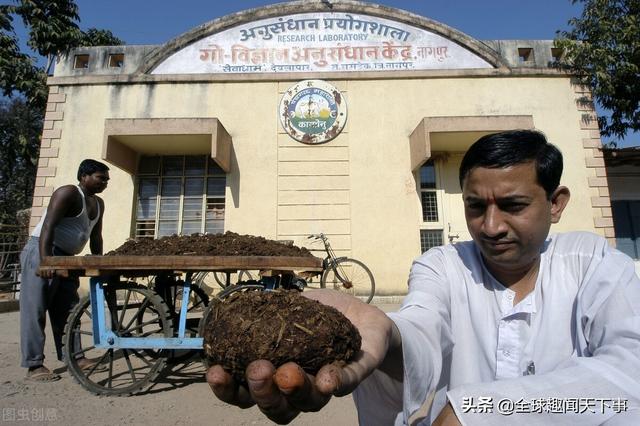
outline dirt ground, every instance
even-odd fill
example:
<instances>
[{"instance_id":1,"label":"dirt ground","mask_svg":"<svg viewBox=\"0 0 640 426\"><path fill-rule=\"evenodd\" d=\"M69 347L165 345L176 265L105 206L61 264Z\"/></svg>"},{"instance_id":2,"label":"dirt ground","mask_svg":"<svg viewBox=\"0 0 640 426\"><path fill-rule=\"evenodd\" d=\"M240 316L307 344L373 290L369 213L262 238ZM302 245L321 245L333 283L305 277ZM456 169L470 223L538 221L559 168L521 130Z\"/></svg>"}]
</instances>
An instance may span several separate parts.
<instances>
[{"instance_id":1,"label":"dirt ground","mask_svg":"<svg viewBox=\"0 0 640 426\"><path fill-rule=\"evenodd\" d=\"M24 380L25 369L19 368L19 312L0 313L0 331L3 337L0 342L0 425L52 424L56 425L172 425L273 425L256 407L244 410L222 403L214 397L204 378L204 368L199 361L168 365L165 373L158 378L153 386L139 394L127 397L102 397L91 394L73 380L61 362L57 361L49 328L47 324L46 365L62 375L62 379L53 383L32 383ZM335 398L320 412L301 414L290 424L302 426L322 425L341 426L358 424L356 412L351 396ZM396 310L398 305L380 305L384 311Z\"/></svg>"}]
</instances>

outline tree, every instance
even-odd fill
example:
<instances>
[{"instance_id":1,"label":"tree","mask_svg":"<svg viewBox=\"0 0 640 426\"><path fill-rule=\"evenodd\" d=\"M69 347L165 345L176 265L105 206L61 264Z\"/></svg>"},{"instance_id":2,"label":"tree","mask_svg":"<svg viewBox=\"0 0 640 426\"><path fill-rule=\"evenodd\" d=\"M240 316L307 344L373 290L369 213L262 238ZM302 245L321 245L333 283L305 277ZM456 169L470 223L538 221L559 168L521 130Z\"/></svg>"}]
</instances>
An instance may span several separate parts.
<instances>
[{"instance_id":1,"label":"tree","mask_svg":"<svg viewBox=\"0 0 640 426\"><path fill-rule=\"evenodd\" d=\"M15 93L19 93L38 104L44 108L44 103L40 100L43 96L41 92L43 91L43 79L34 63L34 59L28 55L21 52L18 46L18 41L14 33L12 24L13 20L12 12L15 12L15 7L4 5L0 7L0 86L4 96L10 96Z\"/></svg>"},{"instance_id":2,"label":"tree","mask_svg":"<svg viewBox=\"0 0 640 426\"><path fill-rule=\"evenodd\" d=\"M11 5L0 5L0 90L6 99L0 100L0 222L14 223L17 211L30 207L36 172L42 125L48 94L46 80L57 57L78 46L117 45L125 43L109 31L92 28L82 32L79 27L78 8L73 0L20 0ZM20 17L28 31L27 45L45 60L46 66L39 66L36 58L20 50L13 24L16 17Z\"/></svg>"},{"instance_id":3,"label":"tree","mask_svg":"<svg viewBox=\"0 0 640 426\"><path fill-rule=\"evenodd\" d=\"M21 97L10 101L4 101L0 103L0 223L14 223L18 211L25 208L29 207L35 179L40 137L42 130L43 116L41 111L30 106Z\"/></svg>"},{"instance_id":4,"label":"tree","mask_svg":"<svg viewBox=\"0 0 640 426\"><path fill-rule=\"evenodd\" d=\"M77 5L71 0L21 0L15 10L29 30L28 46L39 54L47 59L45 70L48 74L56 56L76 46L80 36L80 30L77 23L79 19Z\"/></svg>"},{"instance_id":5,"label":"tree","mask_svg":"<svg viewBox=\"0 0 640 426\"><path fill-rule=\"evenodd\" d=\"M568 22L574 29L558 32L556 47L562 48L565 53L557 65L577 75L582 83L590 86L595 100L601 107L611 113L609 118L605 115L598 117L601 134L607 136L624 137L628 131L640 131L640 0L570 0L574 3L585 3L581 17L572 19Z\"/></svg>"},{"instance_id":6,"label":"tree","mask_svg":"<svg viewBox=\"0 0 640 426\"><path fill-rule=\"evenodd\" d=\"M90 28L86 31L82 31L78 45L81 46L108 46L121 45L125 42L118 38L109 30L103 30L94 28Z\"/></svg>"},{"instance_id":7,"label":"tree","mask_svg":"<svg viewBox=\"0 0 640 426\"><path fill-rule=\"evenodd\" d=\"M80 46L118 45L125 43L109 31L92 28L82 32L78 25L78 9L73 0L20 0L16 5L0 5L0 86L5 97L17 93L23 96L36 108L45 109L47 95L46 80L57 57L73 48ZM15 16L19 16L28 30L28 46L47 60L43 68L36 65L36 59L20 51L12 24Z\"/></svg>"}]
</instances>

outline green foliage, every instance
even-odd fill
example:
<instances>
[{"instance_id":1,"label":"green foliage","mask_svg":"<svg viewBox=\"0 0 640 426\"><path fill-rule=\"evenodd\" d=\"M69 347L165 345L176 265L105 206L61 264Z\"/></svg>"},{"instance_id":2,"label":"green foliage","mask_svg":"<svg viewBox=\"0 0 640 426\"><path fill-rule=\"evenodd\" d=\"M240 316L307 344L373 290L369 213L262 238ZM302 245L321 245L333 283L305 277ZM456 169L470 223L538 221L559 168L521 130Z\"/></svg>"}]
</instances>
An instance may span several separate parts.
<instances>
[{"instance_id":1,"label":"green foliage","mask_svg":"<svg viewBox=\"0 0 640 426\"><path fill-rule=\"evenodd\" d=\"M17 211L30 207L36 171L40 137L42 130L43 115L41 111L30 106L23 99L17 98L10 101L0 102L0 223L15 223Z\"/></svg>"},{"instance_id":2,"label":"green foliage","mask_svg":"<svg viewBox=\"0 0 640 426\"><path fill-rule=\"evenodd\" d=\"M29 98L31 94L29 81L34 77L35 69L32 59L27 55L21 52L18 46L18 41L13 31L13 18L12 13L16 13L13 6L2 5L0 8L0 87L4 96L9 96L15 91L23 93Z\"/></svg>"},{"instance_id":3,"label":"green foliage","mask_svg":"<svg viewBox=\"0 0 640 426\"><path fill-rule=\"evenodd\" d=\"M572 0L573 3L585 3L581 17L572 19L568 22L574 29L560 32L555 45L565 51L559 66L577 75L582 83L590 86L594 97L598 104L611 113L610 117L604 116L599 117L599 124L602 135L624 137L629 130L640 131L640 0Z\"/></svg>"},{"instance_id":4,"label":"green foliage","mask_svg":"<svg viewBox=\"0 0 640 426\"><path fill-rule=\"evenodd\" d=\"M78 25L78 8L73 0L20 0L14 5L0 5L0 88L4 96L23 95L34 108L44 110L48 92L46 85L46 79L56 58L74 48L80 46L119 45L125 43L113 35L111 31L92 28L82 32ZM20 51L13 27L14 16L19 16L28 30L28 46L47 60L46 67L38 67L34 58Z\"/></svg>"},{"instance_id":5,"label":"green foliage","mask_svg":"<svg viewBox=\"0 0 640 426\"><path fill-rule=\"evenodd\" d=\"M78 46L112 46L125 44L124 41L118 38L109 30L103 30L94 28L90 28L86 31L82 31Z\"/></svg>"},{"instance_id":6,"label":"green foliage","mask_svg":"<svg viewBox=\"0 0 640 426\"><path fill-rule=\"evenodd\" d=\"M29 207L36 173L42 125L48 94L46 82L51 67L58 56L78 46L115 45L124 43L109 31L92 28L83 33L78 26L78 8L73 0L17 0L11 5L0 5L0 93L10 99L0 101L0 222L15 223L17 211ZM13 25L15 17L20 17L28 31L28 46L47 60L46 66L39 67L35 58L20 50Z\"/></svg>"},{"instance_id":7,"label":"green foliage","mask_svg":"<svg viewBox=\"0 0 640 426\"><path fill-rule=\"evenodd\" d=\"M16 9L17 14L21 17L25 25L29 30L28 46L42 56L47 57L47 66L44 70L48 73L55 57L73 47L77 46L81 33L76 21L79 21L78 9L73 0L21 0Z\"/></svg>"}]
</instances>

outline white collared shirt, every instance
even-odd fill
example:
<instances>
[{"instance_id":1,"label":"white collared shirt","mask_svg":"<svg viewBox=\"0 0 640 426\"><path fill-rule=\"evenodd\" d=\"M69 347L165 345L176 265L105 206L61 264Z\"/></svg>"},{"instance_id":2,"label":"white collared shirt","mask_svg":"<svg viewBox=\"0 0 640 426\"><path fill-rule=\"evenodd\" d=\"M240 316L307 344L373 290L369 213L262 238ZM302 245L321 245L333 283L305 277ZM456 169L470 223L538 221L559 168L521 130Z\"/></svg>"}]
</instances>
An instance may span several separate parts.
<instances>
[{"instance_id":1,"label":"white collared shirt","mask_svg":"<svg viewBox=\"0 0 640 426\"><path fill-rule=\"evenodd\" d=\"M424 416L424 425L433 421L449 399L463 425L560 424L640 424L640 283L630 258L610 247L604 238L583 231L549 236L542 253L535 289L514 307L515 293L502 285L488 272L475 245L471 241L432 249L414 262L409 279L409 292L398 312L389 314L403 337L404 383L396 382L377 370L353 392L362 425L408 424ZM626 401L626 410L620 409L621 400ZM507 415L510 400L513 412Z\"/></svg>"},{"instance_id":2,"label":"white collared shirt","mask_svg":"<svg viewBox=\"0 0 640 426\"><path fill-rule=\"evenodd\" d=\"M533 361L525 358L523 348L523 343L529 340L531 317L535 312L535 298L533 292L528 295L515 306L512 305L515 298L515 292L509 289L505 289L495 294L499 299L500 310L502 315L498 322L496 356L496 379L503 379L515 377L527 371ZM523 369L523 363L527 363Z\"/></svg>"}]
</instances>

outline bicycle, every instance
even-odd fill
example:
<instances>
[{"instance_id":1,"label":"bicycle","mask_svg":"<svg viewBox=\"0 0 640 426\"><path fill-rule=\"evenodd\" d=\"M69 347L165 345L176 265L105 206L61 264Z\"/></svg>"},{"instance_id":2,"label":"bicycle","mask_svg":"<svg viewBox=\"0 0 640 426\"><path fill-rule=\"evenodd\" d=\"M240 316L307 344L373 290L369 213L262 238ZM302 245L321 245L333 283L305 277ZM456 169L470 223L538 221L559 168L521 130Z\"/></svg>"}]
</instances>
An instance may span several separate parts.
<instances>
[{"instance_id":1,"label":"bicycle","mask_svg":"<svg viewBox=\"0 0 640 426\"><path fill-rule=\"evenodd\" d=\"M322 240L327 255L323 261L323 270L320 279L320 288L332 288L339 291L344 292L359 298L370 304L375 292L375 281L372 273L368 267L361 261L347 257L337 257L326 235L322 233L309 235L307 239Z\"/></svg>"},{"instance_id":2,"label":"bicycle","mask_svg":"<svg viewBox=\"0 0 640 426\"><path fill-rule=\"evenodd\" d=\"M227 287L233 282L237 282L253 280L255 279L253 274L247 270L241 270L236 272L236 279L231 278L231 273L223 272L212 272L213 276L218 285L223 289Z\"/></svg>"}]
</instances>

